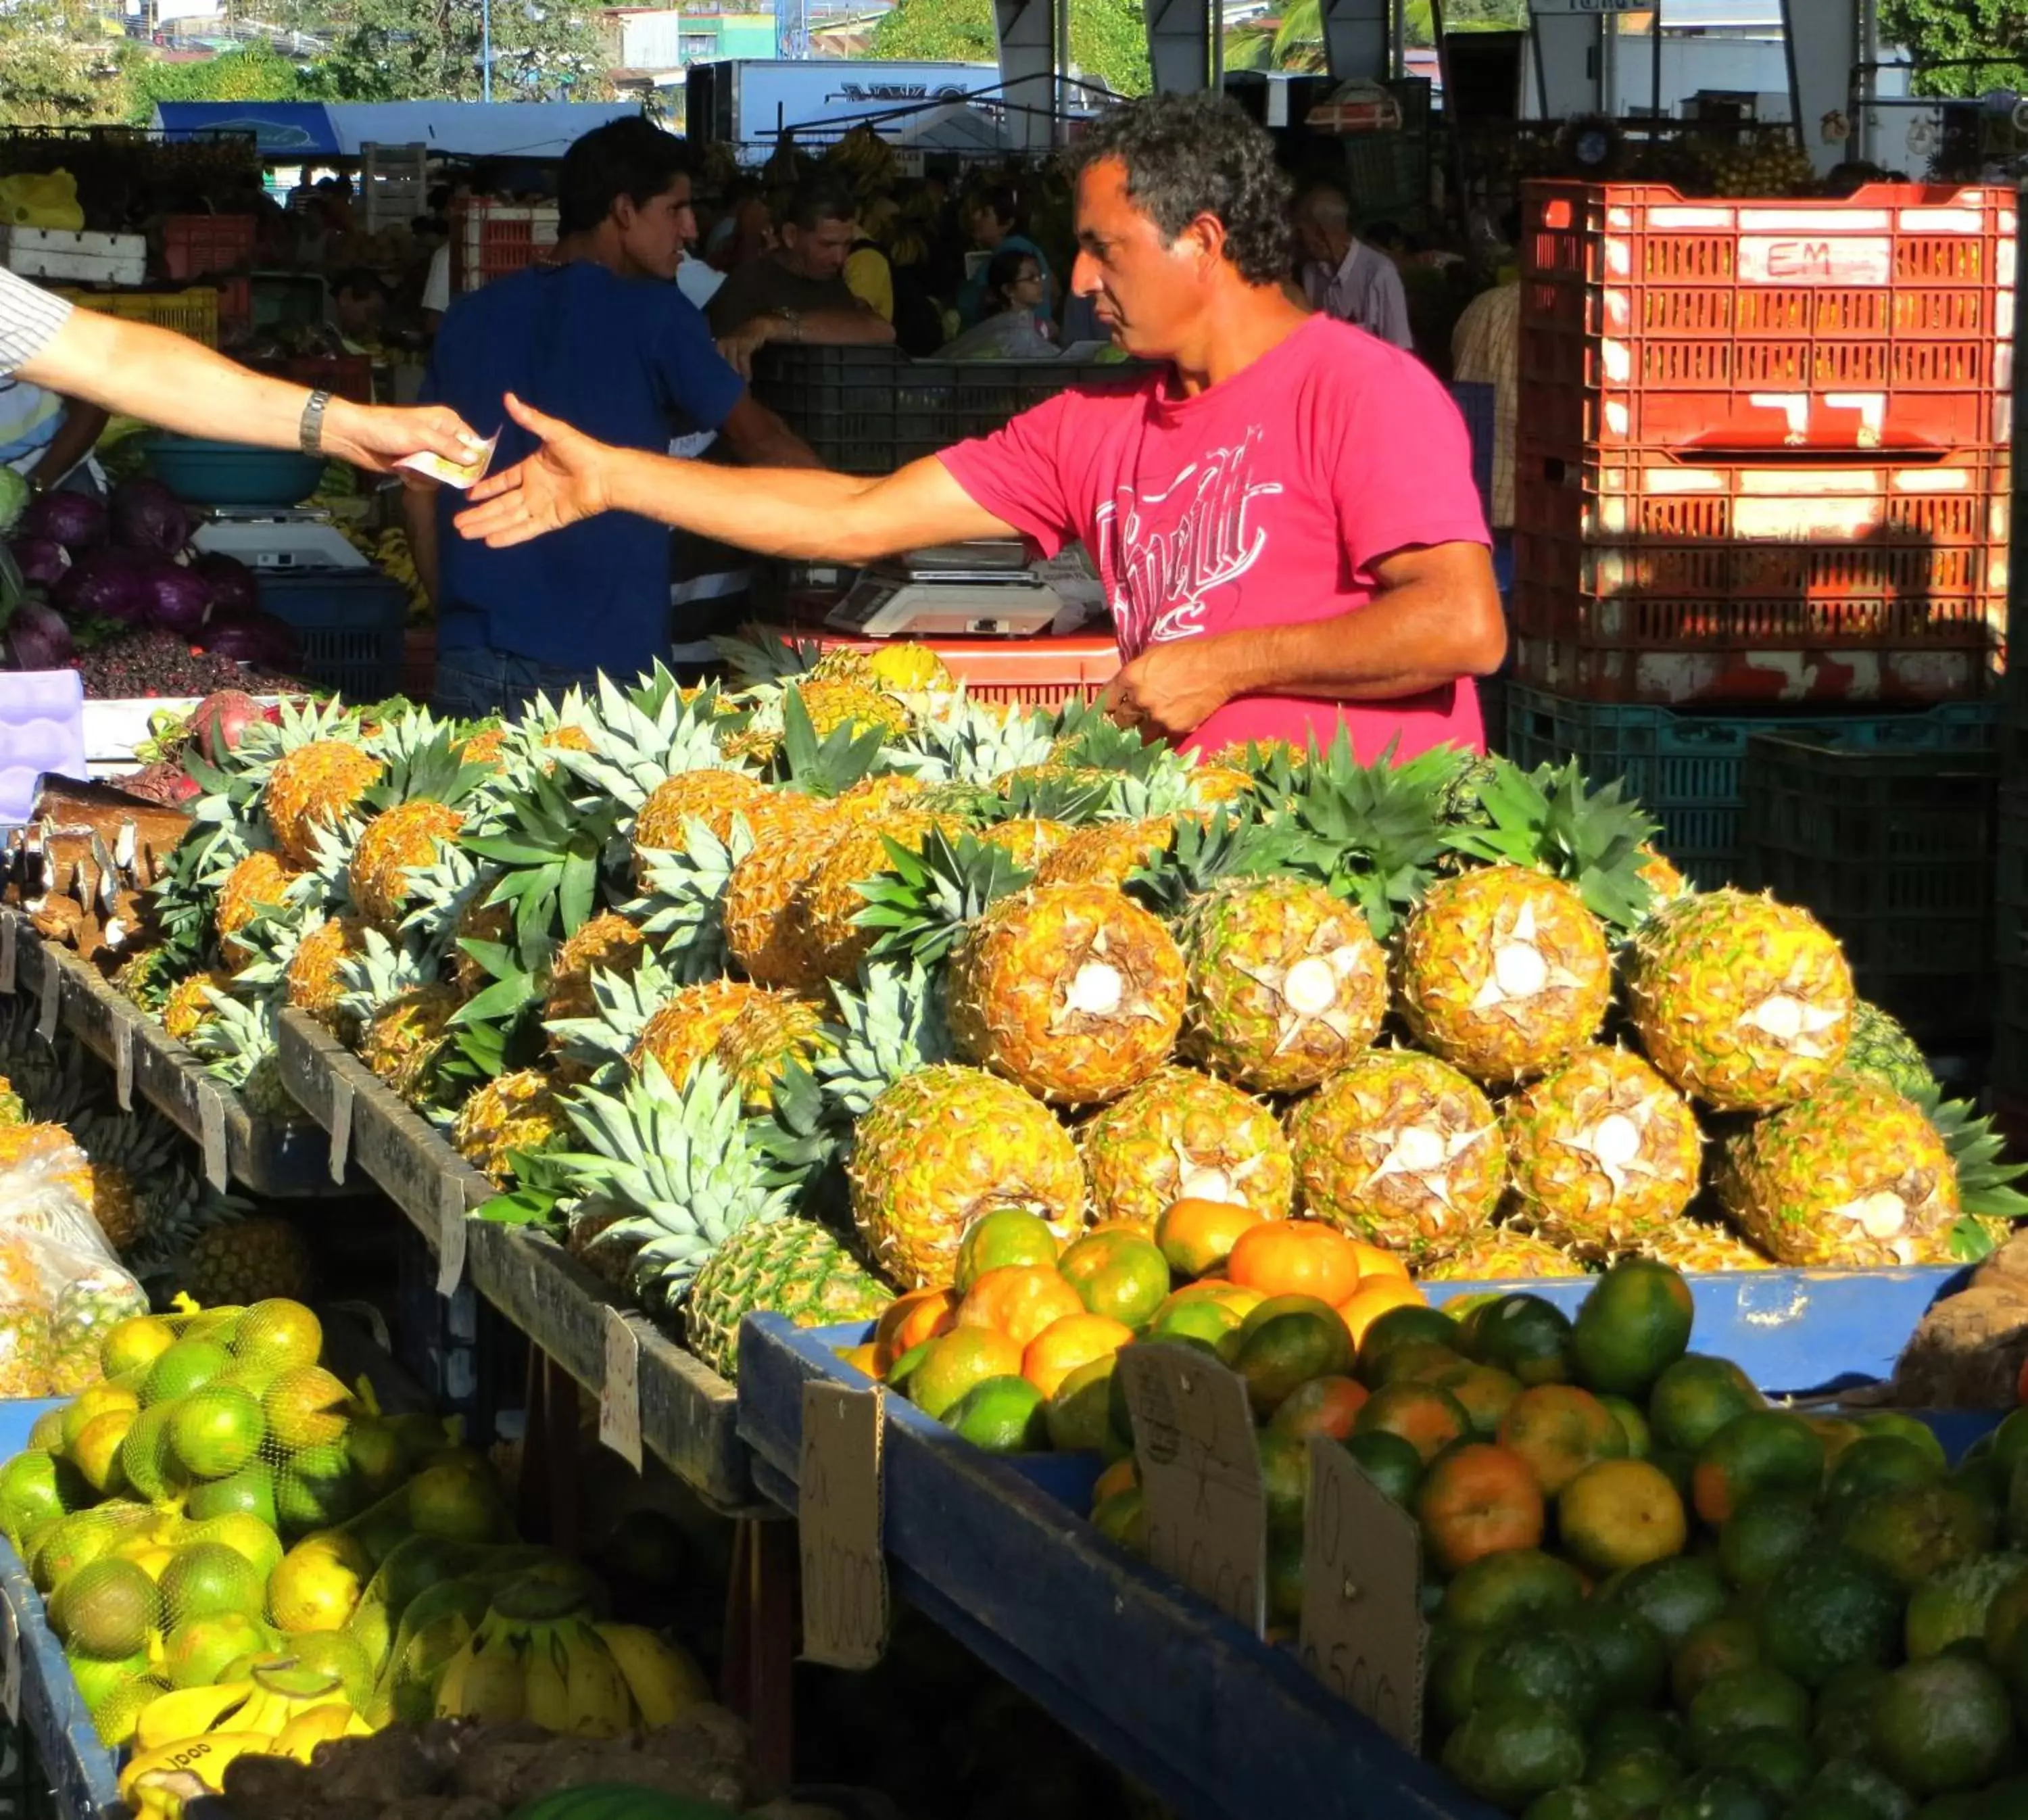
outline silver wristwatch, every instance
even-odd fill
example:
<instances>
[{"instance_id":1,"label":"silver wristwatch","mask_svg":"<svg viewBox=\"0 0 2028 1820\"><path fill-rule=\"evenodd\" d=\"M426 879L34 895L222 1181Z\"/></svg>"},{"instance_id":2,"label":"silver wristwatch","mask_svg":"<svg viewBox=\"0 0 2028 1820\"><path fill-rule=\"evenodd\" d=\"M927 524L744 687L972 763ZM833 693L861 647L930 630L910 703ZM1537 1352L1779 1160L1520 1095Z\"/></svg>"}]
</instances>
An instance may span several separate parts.
<instances>
[{"instance_id":1,"label":"silver wristwatch","mask_svg":"<svg viewBox=\"0 0 2028 1820\"><path fill-rule=\"evenodd\" d=\"M323 427L325 412L332 396L327 390L313 390L305 405L299 425L299 446L305 455L318 456L323 455Z\"/></svg>"}]
</instances>

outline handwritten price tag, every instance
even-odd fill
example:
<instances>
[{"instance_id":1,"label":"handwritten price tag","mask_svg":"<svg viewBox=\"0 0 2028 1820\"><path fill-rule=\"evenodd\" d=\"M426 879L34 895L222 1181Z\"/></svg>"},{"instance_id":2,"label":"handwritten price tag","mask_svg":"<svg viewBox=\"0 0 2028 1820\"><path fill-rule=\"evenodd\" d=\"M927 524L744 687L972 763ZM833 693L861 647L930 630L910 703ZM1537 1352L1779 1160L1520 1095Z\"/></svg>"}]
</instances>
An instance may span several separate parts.
<instances>
[{"instance_id":1,"label":"handwritten price tag","mask_svg":"<svg viewBox=\"0 0 2028 1820\"><path fill-rule=\"evenodd\" d=\"M640 1418L638 1335L622 1311L609 1307L604 1311L604 1371L599 1397L599 1437L601 1443L621 1456L638 1471L642 1470L643 1455Z\"/></svg>"},{"instance_id":2,"label":"handwritten price tag","mask_svg":"<svg viewBox=\"0 0 2028 1820\"><path fill-rule=\"evenodd\" d=\"M1406 1511L1382 1493L1341 1445L1326 1438L1309 1442L1310 1481L1305 1522L1304 1581L1298 1646L1304 1664L1333 1692L1359 1711L1412 1753L1420 1752L1427 1629L1420 1614L1421 1549L1417 1528Z\"/></svg>"},{"instance_id":3,"label":"handwritten price tag","mask_svg":"<svg viewBox=\"0 0 2028 1820\"><path fill-rule=\"evenodd\" d=\"M200 1077L196 1083L203 1166L206 1178L213 1187L223 1193L229 1186L230 1178L226 1138L226 1110L221 1093L207 1080Z\"/></svg>"},{"instance_id":4,"label":"handwritten price tag","mask_svg":"<svg viewBox=\"0 0 2028 1820\"><path fill-rule=\"evenodd\" d=\"M113 1032L117 1104L124 1112L132 1111L133 1060L133 1029L131 1023L124 1019L115 1023Z\"/></svg>"},{"instance_id":5,"label":"handwritten price tag","mask_svg":"<svg viewBox=\"0 0 2028 1820\"><path fill-rule=\"evenodd\" d=\"M1131 1347L1119 1355L1144 1496L1149 1560L1256 1633L1264 1628L1266 1514L1255 1426L1245 1385L1236 1375L1197 1349L1155 1344Z\"/></svg>"},{"instance_id":6,"label":"handwritten price tag","mask_svg":"<svg viewBox=\"0 0 2028 1820\"><path fill-rule=\"evenodd\" d=\"M436 1290L439 1296L448 1298L456 1294L464 1279L468 1234L468 1224L461 1183L447 1178L442 1182L439 1209L439 1266Z\"/></svg>"},{"instance_id":7,"label":"handwritten price tag","mask_svg":"<svg viewBox=\"0 0 2028 1820\"><path fill-rule=\"evenodd\" d=\"M61 1004L62 971L57 945L53 941L45 943L43 950L43 973L36 1033L46 1041L53 1041L58 1025Z\"/></svg>"},{"instance_id":8,"label":"handwritten price tag","mask_svg":"<svg viewBox=\"0 0 2028 1820\"><path fill-rule=\"evenodd\" d=\"M19 1620L10 1600L0 1597L0 1707L9 1724L19 1722L22 1672Z\"/></svg>"},{"instance_id":9,"label":"handwritten price tag","mask_svg":"<svg viewBox=\"0 0 2028 1820\"><path fill-rule=\"evenodd\" d=\"M883 1655L889 1630L889 1589L883 1552L884 1391L812 1382L804 1385L798 1509L805 1658L832 1666L860 1670L874 1666Z\"/></svg>"}]
</instances>

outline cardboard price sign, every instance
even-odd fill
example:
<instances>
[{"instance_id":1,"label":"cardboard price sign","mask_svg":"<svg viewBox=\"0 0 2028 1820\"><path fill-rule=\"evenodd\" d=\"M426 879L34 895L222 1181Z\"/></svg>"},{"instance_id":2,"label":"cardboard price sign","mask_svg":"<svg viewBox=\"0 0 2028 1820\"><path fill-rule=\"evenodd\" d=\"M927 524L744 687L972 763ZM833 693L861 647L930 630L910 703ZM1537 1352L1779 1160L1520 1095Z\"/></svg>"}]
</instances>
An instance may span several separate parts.
<instances>
[{"instance_id":1,"label":"cardboard price sign","mask_svg":"<svg viewBox=\"0 0 2028 1820\"><path fill-rule=\"evenodd\" d=\"M1420 1613L1421 1548L1416 1526L1407 1512L1383 1494L1339 1444L1315 1437L1309 1441L1309 1487L1305 1520L1303 1594L1298 1644L1302 1662L1324 1685L1413 1754L1420 1752L1427 1629Z\"/></svg>"},{"instance_id":2,"label":"cardboard price sign","mask_svg":"<svg viewBox=\"0 0 2028 1820\"><path fill-rule=\"evenodd\" d=\"M1255 1426L1245 1385L1238 1376L1200 1351L1180 1345L1150 1345L1128 1348L1119 1354L1143 1493L1150 1560L1259 1636L1265 1627L1266 1513Z\"/></svg>"},{"instance_id":3,"label":"cardboard price sign","mask_svg":"<svg viewBox=\"0 0 2028 1820\"><path fill-rule=\"evenodd\" d=\"M639 1337L622 1311L608 1307L604 1312L604 1370L599 1400L599 1437L601 1443L627 1460L638 1472L643 1463L639 1388Z\"/></svg>"},{"instance_id":4,"label":"cardboard price sign","mask_svg":"<svg viewBox=\"0 0 2028 1820\"><path fill-rule=\"evenodd\" d=\"M846 1669L870 1669L883 1657L890 1627L889 1590L883 1550L884 1389L862 1390L812 1382L803 1386L798 1515L805 1659Z\"/></svg>"}]
</instances>

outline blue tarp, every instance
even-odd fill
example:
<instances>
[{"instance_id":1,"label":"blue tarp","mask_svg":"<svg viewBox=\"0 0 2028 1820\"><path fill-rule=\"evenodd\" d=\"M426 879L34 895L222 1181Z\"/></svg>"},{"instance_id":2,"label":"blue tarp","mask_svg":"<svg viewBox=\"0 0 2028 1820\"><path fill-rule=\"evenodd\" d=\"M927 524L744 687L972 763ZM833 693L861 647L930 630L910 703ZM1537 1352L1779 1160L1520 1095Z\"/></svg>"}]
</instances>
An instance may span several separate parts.
<instances>
[{"instance_id":1,"label":"blue tarp","mask_svg":"<svg viewBox=\"0 0 2028 1820\"><path fill-rule=\"evenodd\" d=\"M282 161L299 157L357 157L363 145L426 144L432 152L446 157L558 158L580 135L612 120L639 114L638 104L413 102L394 103L173 102L157 105L154 124L171 136L200 131L254 131L261 156Z\"/></svg>"},{"instance_id":2,"label":"blue tarp","mask_svg":"<svg viewBox=\"0 0 2028 1820\"><path fill-rule=\"evenodd\" d=\"M344 151L328 109L323 103L279 102L167 103L157 105L154 124L171 138L200 132L254 131L261 156L282 158L291 156L339 155Z\"/></svg>"}]
</instances>

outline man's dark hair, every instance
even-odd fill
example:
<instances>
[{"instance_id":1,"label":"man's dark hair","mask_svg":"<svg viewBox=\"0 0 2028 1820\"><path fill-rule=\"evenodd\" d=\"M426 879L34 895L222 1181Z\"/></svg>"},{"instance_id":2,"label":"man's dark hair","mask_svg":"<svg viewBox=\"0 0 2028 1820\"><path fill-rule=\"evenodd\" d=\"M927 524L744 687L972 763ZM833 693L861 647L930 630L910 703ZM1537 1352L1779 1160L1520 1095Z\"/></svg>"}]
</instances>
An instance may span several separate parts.
<instances>
[{"instance_id":1,"label":"man's dark hair","mask_svg":"<svg viewBox=\"0 0 2028 1820\"><path fill-rule=\"evenodd\" d=\"M623 194L638 208L668 191L677 179L690 175L693 162L686 142L638 117L613 120L584 135L572 143L562 161L558 185L559 234L564 235L592 231L605 222Z\"/></svg>"},{"instance_id":2,"label":"man's dark hair","mask_svg":"<svg viewBox=\"0 0 2028 1820\"><path fill-rule=\"evenodd\" d=\"M1009 294L1013 285L1018 282L1024 268L1034 268L1039 274L1040 263L1034 252L1023 248L1002 248L994 253L987 267L983 283L984 294L991 304L991 313L1000 313L1012 307Z\"/></svg>"},{"instance_id":3,"label":"man's dark hair","mask_svg":"<svg viewBox=\"0 0 2028 1820\"><path fill-rule=\"evenodd\" d=\"M372 295L387 296L387 287L377 273L365 267L353 267L342 270L331 276L329 281L331 294L335 296L350 294L364 297Z\"/></svg>"},{"instance_id":4,"label":"man's dark hair","mask_svg":"<svg viewBox=\"0 0 2028 1820\"><path fill-rule=\"evenodd\" d=\"M982 187L971 198L971 209L989 210L996 220L1005 224L1009 231L1023 233L1027 232L1027 213L1016 189L1011 183L1001 183Z\"/></svg>"},{"instance_id":5,"label":"man's dark hair","mask_svg":"<svg viewBox=\"0 0 2028 1820\"><path fill-rule=\"evenodd\" d=\"M851 191L835 177L820 175L807 178L796 186L783 212L782 225L793 225L803 231L812 231L823 220L852 221L856 218L858 206Z\"/></svg>"},{"instance_id":6,"label":"man's dark hair","mask_svg":"<svg viewBox=\"0 0 2028 1820\"><path fill-rule=\"evenodd\" d=\"M1279 283L1290 266L1287 180L1275 163L1272 139L1233 99L1208 94L1149 95L1123 103L1098 116L1079 145L1079 171L1104 160L1117 159L1127 167L1128 194L1171 241L1200 213L1214 216L1225 227L1227 256L1249 283Z\"/></svg>"}]
</instances>

